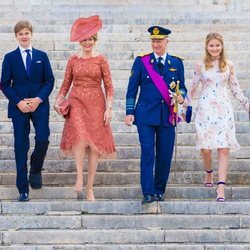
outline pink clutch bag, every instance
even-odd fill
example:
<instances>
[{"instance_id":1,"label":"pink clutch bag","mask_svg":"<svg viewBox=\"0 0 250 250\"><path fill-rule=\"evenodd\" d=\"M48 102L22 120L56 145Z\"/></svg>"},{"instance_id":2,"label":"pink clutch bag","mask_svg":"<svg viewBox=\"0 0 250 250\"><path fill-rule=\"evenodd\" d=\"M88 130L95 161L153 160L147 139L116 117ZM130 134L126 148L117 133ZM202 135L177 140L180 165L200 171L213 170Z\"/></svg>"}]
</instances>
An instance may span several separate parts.
<instances>
[{"instance_id":1,"label":"pink clutch bag","mask_svg":"<svg viewBox=\"0 0 250 250\"><path fill-rule=\"evenodd\" d=\"M69 103L68 99L66 99L61 103L60 107L60 111L65 119L66 118L69 116L70 110L70 101Z\"/></svg>"}]
</instances>

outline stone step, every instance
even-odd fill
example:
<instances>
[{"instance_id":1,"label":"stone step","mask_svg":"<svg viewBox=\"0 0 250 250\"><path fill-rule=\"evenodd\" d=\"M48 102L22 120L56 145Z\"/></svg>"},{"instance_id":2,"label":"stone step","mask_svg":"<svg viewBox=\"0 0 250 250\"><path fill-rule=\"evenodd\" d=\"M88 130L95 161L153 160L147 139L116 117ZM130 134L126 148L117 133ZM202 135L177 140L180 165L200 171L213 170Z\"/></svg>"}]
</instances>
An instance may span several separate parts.
<instances>
[{"instance_id":1,"label":"stone step","mask_svg":"<svg viewBox=\"0 0 250 250\"><path fill-rule=\"evenodd\" d=\"M207 243L195 243L191 244L185 243L171 243L163 244L165 243L156 244L152 243L150 244L117 244L119 245L113 244L87 244L81 245L83 244L78 245L74 244L74 245L70 244L64 245L48 245L42 246L44 245L23 246L16 244L11 245L13 246L0 246L0 250L53 250L57 249L70 250L109 250L151 250L152 248L156 250L202 250L206 249L213 250L249 250L250 244L246 244L238 243L240 244L232 243L224 243L219 244Z\"/></svg>"},{"instance_id":2,"label":"stone step","mask_svg":"<svg viewBox=\"0 0 250 250\"><path fill-rule=\"evenodd\" d=\"M129 42L134 43L145 42L149 43L149 34L147 31L148 25L109 24L105 24L99 33L100 39L97 44L97 47L102 44L110 44L120 42ZM174 25L173 23L164 25L165 26L172 30L170 43L169 46L178 42L184 43L197 42L204 47L204 41L206 33L203 31L212 31L211 25L202 24L196 25L185 23L187 24ZM69 43L69 35L72 24L58 24L54 23L52 24L36 25L35 28L33 40L34 45L42 44L42 46L47 46L47 43L61 44L62 42ZM248 28L249 24L243 23L239 25L227 24L216 24L216 31L223 33L223 37L226 42L225 46L232 44L242 44L242 47L239 47L239 51L248 49L248 41L242 42L243 36L249 34ZM17 47L16 41L11 29L3 25L0 28L0 42L7 42L11 44L2 44L3 48L10 45ZM79 50L78 44L71 44L72 48ZM113 36L109 36L111 32Z\"/></svg>"},{"instance_id":3,"label":"stone step","mask_svg":"<svg viewBox=\"0 0 250 250\"><path fill-rule=\"evenodd\" d=\"M138 159L140 158L141 150L139 145L135 145L131 146L117 146L116 150L118 159ZM198 150L196 150L195 146L178 146L177 153L177 159L198 159L200 158L200 154ZM231 153L231 158L245 159L249 159L250 157L250 146L242 146L240 150ZM46 156L46 159L63 160L60 153L59 147L49 147L49 149ZM12 147L10 148L1 147L0 155L0 159L6 159L4 160L14 159L14 151Z\"/></svg>"},{"instance_id":4,"label":"stone step","mask_svg":"<svg viewBox=\"0 0 250 250\"><path fill-rule=\"evenodd\" d=\"M140 142L138 140L138 135L134 133L129 133L127 134L114 132L113 135L115 142L117 146L136 145ZM177 145L184 146L194 146L196 143L196 135L193 133L186 133L184 134L180 133L179 132L178 137ZM7 134L3 133L2 135L1 133L0 143L6 147L13 147L14 140L13 135L14 134ZM239 143L242 147L250 145L250 133L248 137L246 134L237 134L237 139ZM61 133L53 133L50 137L50 147L52 147L59 146L61 141ZM31 146L34 146L34 142L35 143L33 139L35 135L32 132L30 135Z\"/></svg>"},{"instance_id":5,"label":"stone step","mask_svg":"<svg viewBox=\"0 0 250 250\"><path fill-rule=\"evenodd\" d=\"M149 49L151 48L150 43L147 38L147 40L146 41L122 42L109 42L103 43L105 42L100 42L98 45L98 50L101 51L130 51L128 50L134 51L134 50L138 51L142 49L142 48L151 50ZM197 42L195 41L185 42L187 41L181 42L176 42L173 39L169 45L169 51L183 51L188 48L188 50L195 51L197 50L203 52L204 48L204 41ZM226 51L230 51L230 54L233 51L238 51L236 52L245 51L249 51L250 49L250 43L248 42L230 42L232 43L227 43L226 47ZM55 43L55 47L54 49L59 51L61 50L70 51L77 50L77 46L76 45L69 42L57 42ZM11 48L16 44L8 44L9 48ZM41 46L36 46L39 47Z\"/></svg>"},{"instance_id":6,"label":"stone step","mask_svg":"<svg viewBox=\"0 0 250 250\"><path fill-rule=\"evenodd\" d=\"M139 43L143 42L147 42L145 45L150 44L149 35L147 31L148 25L105 25L99 34L100 38L97 44L98 49L100 45L104 46L105 42L108 45L112 44L116 45L117 43L124 42ZM169 46L172 44L176 45L180 43L181 44L190 44L192 41L195 44L204 46L204 40L206 35L203 30L209 31L212 28L204 25L196 26L198 30L195 30L191 33L188 29L195 29L194 25L184 24L186 25L174 25L170 24L165 26L172 30ZM78 49L77 44L69 44L69 35L70 25L60 25L60 28L58 25L54 26L45 25L41 27L38 26L38 30L34 34L34 42L38 44L41 42L45 42L45 32L43 32L44 27L47 27L48 31L48 43L53 42L58 45L64 42L70 46L71 48ZM239 39L244 37L244 34L248 35L249 31L246 25L242 24L241 28L239 26L232 28L235 31L230 32L229 25L220 26L216 26L218 32L221 32L226 43L225 45L228 50L229 46L234 44L237 45L242 44L242 47L238 47L239 51L243 50L247 50L250 48L248 46L249 42L247 41L244 43ZM7 37L15 46L15 39L11 36L10 36L0 38L0 41L7 41ZM54 27L54 32L50 34L50 30ZM53 34L59 35L57 37ZM55 49L58 50L57 46ZM109 34L112 33L112 36ZM185 31L184 26L186 29ZM1 28L0 33L1 35Z\"/></svg>"},{"instance_id":7,"label":"stone step","mask_svg":"<svg viewBox=\"0 0 250 250\"><path fill-rule=\"evenodd\" d=\"M150 47L150 43L148 43L147 46L137 49L120 51L118 50L100 50L99 52L107 57L110 61L114 60L123 61L133 60L136 56L142 52L149 52L151 51ZM186 62L194 60L201 60L205 54L202 50L203 47L202 44L200 50L195 51L189 50L176 50L173 43L171 48L174 48L170 50L169 49L169 53L178 55L184 58ZM51 61L59 61L61 60L66 61L69 57L77 52L77 50L58 51L52 50L48 50L47 53ZM250 50L245 50L241 53L238 51L231 50L233 51L228 51L229 58L233 61L247 61L250 54ZM121 71L117 70L113 70L111 67L113 80L120 79L128 79L130 75L130 71L129 69ZM248 76L246 71L239 69L237 72L237 77L240 79L244 79ZM54 73L57 79L62 79L64 75L64 69L57 72L54 68ZM192 70L185 72L186 78L192 78ZM7 52L3 51L0 54L0 58L2 61L4 54ZM12 49L17 48L14 45ZM40 48L43 49L43 47ZM131 65L132 67L132 62Z\"/></svg>"},{"instance_id":8,"label":"stone step","mask_svg":"<svg viewBox=\"0 0 250 250\"><path fill-rule=\"evenodd\" d=\"M209 23L216 24L216 22L222 24L226 24L225 19L230 23L235 24L244 23L250 20L246 12L241 12L241 15L233 16L231 14L236 12L227 11L226 5L214 4L196 5L198 4L182 4L183 6L168 3L163 12L162 10L164 5L153 5L126 4L128 5L115 5L111 4L107 6L103 5L94 5L74 4L67 6L63 5L41 5L37 6L27 5L25 7L25 12L17 11L17 9L12 6L7 9L1 9L0 13L5 25L9 25L7 21L11 20L11 18L21 19L24 14L32 16L31 17L34 23L40 20L39 24L50 24L53 22L67 24L72 24L76 16L89 16L94 13L98 13L102 19L104 24L120 24L124 23L135 24L147 24L151 22L161 22L166 23L166 19L171 21L175 24L183 24L188 23L205 24ZM202 13L202 19L198 19L196 15ZM209 21L205 23L204 19ZM147 16L149 20L145 20ZM220 14L218 19L218 13Z\"/></svg>"},{"instance_id":9,"label":"stone step","mask_svg":"<svg viewBox=\"0 0 250 250\"><path fill-rule=\"evenodd\" d=\"M48 224L50 229L69 229L80 230L85 229L89 230L93 229L114 230L122 230L126 229L133 230L144 230L148 229L153 230L176 230L180 229L199 230L209 229L213 230L233 229L241 229L250 230L250 215L227 215L186 215L162 214L118 215L119 214L111 215L82 215L80 212L70 211L64 212L54 212L58 215L49 214L43 215L20 215L22 214L14 215L0 215L0 219L1 231L13 230L21 230L28 229L41 230L48 229Z\"/></svg>"},{"instance_id":10,"label":"stone step","mask_svg":"<svg viewBox=\"0 0 250 250\"><path fill-rule=\"evenodd\" d=\"M145 50L146 51L152 51L150 50L149 49L149 43L147 48L141 48L140 50L136 50L130 51L132 50L124 51L101 51L99 52L103 54L110 60L130 60L134 58L140 53ZM177 54L183 57L186 61L191 60L200 60L203 58L204 52L200 50L201 51L191 51L187 50L179 51L174 50L176 55ZM77 52L75 51L48 51L48 54L51 60L59 60L63 59L66 60L73 54ZM230 57L232 61L237 60L247 61L250 53L248 49L247 51L244 51L244 54L241 54L237 51L230 51ZM114 74L111 75L114 77ZM237 77L241 78L240 76ZM171 55L170 51L169 52Z\"/></svg>"},{"instance_id":11,"label":"stone step","mask_svg":"<svg viewBox=\"0 0 250 250\"><path fill-rule=\"evenodd\" d=\"M115 88L115 99L113 103L113 106L114 112L119 111L125 112L126 93L125 93L127 88L126 87L127 82L125 81L119 81L117 88ZM0 106L1 116L4 117L7 112L8 104L8 100L2 93L0 96ZM241 115L245 113L240 103L237 99L232 99L231 103L234 109L234 113L237 115ZM57 95L58 89L55 88L50 97L51 106L50 108L51 114L55 116L56 114L53 105L55 101ZM193 99L192 100L192 104L194 107L194 117L196 114L196 109L198 102L198 96ZM250 98L250 85L248 89L242 89L243 92L246 97ZM228 90L229 97L233 98L230 90ZM188 83L187 85L188 89L190 87ZM59 119L62 120L64 119Z\"/></svg>"},{"instance_id":12,"label":"stone step","mask_svg":"<svg viewBox=\"0 0 250 250\"><path fill-rule=\"evenodd\" d=\"M129 80L130 74L130 69L114 69L116 70L112 70L112 77L114 82L116 82L118 80L124 80L122 81L127 83L123 86L118 85L117 87L114 83L114 87L121 88L127 88L128 78ZM54 70L53 72L57 80L59 86L55 85L59 88L62 82L62 80L64 76L65 71L63 70ZM238 72L237 73L238 78L241 82L241 80L246 80L250 78L250 74L248 70L243 70L243 69ZM185 75L187 79L192 79L193 75L193 69L188 70L188 68L185 72ZM249 84L243 84L244 88L249 89ZM110 52L113 54L112 57L114 60L114 51ZM244 52L243 56L248 53L246 52ZM197 59L197 60L202 57L202 55ZM187 81L187 84L190 83L190 81ZM134 53L137 55L139 52ZM129 52L127 53L131 53L133 52ZM110 53L106 53L104 54L108 54ZM66 58L68 57L64 57L62 58ZM250 52L249 55L247 56L250 56ZM124 59L127 60L128 58ZM125 97L124 95L123 100ZM65 53L67 52L62 52ZM246 60L248 59L243 59ZM132 63L131 66L132 68Z\"/></svg>"},{"instance_id":13,"label":"stone step","mask_svg":"<svg viewBox=\"0 0 250 250\"><path fill-rule=\"evenodd\" d=\"M33 199L26 203L21 203L14 201L1 200L1 216L35 215L41 216L46 215L62 215L64 214L69 216L74 215L126 215L144 215L148 214L167 215L219 215L233 216L232 214L243 217L247 215L248 218L250 214L250 200L232 200L221 203L215 201L205 200L167 200L163 202L156 202L146 205L142 205L140 200L108 200L96 201L94 202L65 199L56 201L57 200L37 200ZM248 228L249 224L247 224Z\"/></svg>"},{"instance_id":14,"label":"stone step","mask_svg":"<svg viewBox=\"0 0 250 250\"><path fill-rule=\"evenodd\" d=\"M105 25L106 24L120 24L124 23L133 24L147 24L153 22L166 23L171 20L175 24L195 23L198 24L217 24L215 23L224 24L229 23L236 24L249 22L249 17L247 12L227 11L226 5L214 4L196 5L198 4L183 4L183 6L172 4L167 4L167 7L163 9L162 5L154 5L152 9L152 4L146 5L141 5L137 4L115 5L111 4L107 6L103 5L95 5L73 4L69 6L61 5L38 5L40 6L25 5L25 12L24 12L12 7L9 9L1 9L0 13L5 25L8 25L8 21L12 18L20 19L25 15L30 15L34 23L41 19L40 25L45 24L57 23L70 24L74 21L76 16L88 16L94 13L98 13L101 17ZM198 13L200 16L202 12L202 19L197 18Z\"/></svg>"},{"instance_id":15,"label":"stone step","mask_svg":"<svg viewBox=\"0 0 250 250\"><path fill-rule=\"evenodd\" d=\"M200 230L187 230L183 229L179 230L167 230L155 229L151 230L145 229L138 230L134 229L108 230L92 229L70 230L55 230L46 229L42 230L33 230L11 231L5 231L0 234L6 245L13 244L35 244L87 244L85 243L94 244L103 244L112 242L112 244L133 244L138 243L143 244L152 243L156 244L169 243L188 243L193 244L194 242L199 243L222 243L226 242L235 243L242 243L249 244L249 239L250 229L230 229L212 230L208 229Z\"/></svg>"},{"instance_id":16,"label":"stone step","mask_svg":"<svg viewBox=\"0 0 250 250\"><path fill-rule=\"evenodd\" d=\"M109 172L117 172L121 173L134 172L140 172L140 159L116 159L112 161L108 159L106 160L102 159L98 164L98 171ZM67 158L59 161L54 159L50 160L46 159L44 165L45 171L52 173L56 173L75 172L75 167L74 160ZM203 170L203 162L199 159L177 159L176 165L173 159L171 172L186 172L184 171L198 172ZM249 159L230 159L229 166L229 174L236 172L241 172L243 176L244 173L249 171ZM16 170L15 165L15 159L8 160L2 159L0 167L0 171L3 173L13 172ZM217 161L213 161L213 167L216 174L217 168ZM88 170L87 169L87 165L85 161L84 167L84 171Z\"/></svg>"},{"instance_id":17,"label":"stone step","mask_svg":"<svg viewBox=\"0 0 250 250\"><path fill-rule=\"evenodd\" d=\"M216 197L215 188L207 188L200 185L182 185L184 186L176 185L168 185L165 196L166 199L210 199L214 200ZM141 190L139 185L133 185L121 186L117 183L118 186L109 186L95 187L94 190L96 199L138 199L142 198ZM41 190L30 190L30 199L73 199L77 197L72 187L48 187L44 186ZM250 199L250 186L226 186L225 193L227 200L236 199ZM16 187L12 186L4 186L0 185L0 194L1 200L8 200L17 199L18 193Z\"/></svg>"},{"instance_id":18,"label":"stone step","mask_svg":"<svg viewBox=\"0 0 250 250\"><path fill-rule=\"evenodd\" d=\"M122 87L126 87L127 81L118 81L120 82L116 83L115 94L117 95L114 101L113 102L113 109L126 112L125 111L126 88L122 88ZM7 112L8 104L8 99L1 92L0 97L0 110L3 111ZM237 114L242 112L242 108L240 104L239 106L239 101L235 99L232 99L231 102L234 108L234 112ZM55 88L53 93L51 94L50 99L51 104L50 110L54 112L53 104L54 104L58 90L58 89ZM248 89L243 89L243 94L249 98L250 98L250 84ZM198 103L198 96L192 100L192 104L195 108L196 107ZM231 98L231 94L230 89L228 92ZM194 108L194 114L196 114L196 110ZM189 87L188 83L186 87Z\"/></svg>"},{"instance_id":19,"label":"stone step","mask_svg":"<svg viewBox=\"0 0 250 250\"><path fill-rule=\"evenodd\" d=\"M79 10L84 11L88 10L89 11L93 11L95 7L98 11L102 11L111 10L115 12L123 11L140 7L143 5L143 10L146 10L151 7L150 1L140 1L129 3L126 1L121 2L109 1L108 2L104 1L84 2L79 3L75 0L76 1L64 1L56 2L52 1L52 4L48 4L48 2L43 3L38 1L37 2L27 3L24 2L24 5L28 11L35 10L40 9L38 10L57 11L65 11L66 8L70 12ZM215 9L218 11L227 10L228 3L226 1L222 2L217 2L216 5L213 1L209 1L197 3L197 1L193 0L189 0L189 3L184 3L179 0L175 2L169 1L157 1L154 5L154 9L160 9L165 6L167 6L167 11L172 10L176 11L181 7L187 11L191 10L191 7L194 8L193 11L199 11L206 7L206 10ZM3 5L1 1L1 7L6 11L11 11L14 5L12 2Z\"/></svg>"},{"instance_id":20,"label":"stone step","mask_svg":"<svg viewBox=\"0 0 250 250\"><path fill-rule=\"evenodd\" d=\"M97 46L101 44L108 43L108 44L120 42L130 42L134 43L145 42L149 43L149 34L147 31L148 25L105 24L99 34L100 40L98 41ZM178 42L184 43L197 42L204 46L205 32L213 31L211 25L202 24L196 25L185 23L187 24L174 25L173 23L165 25L172 30L170 43L169 46ZM44 47L47 43L51 43L59 44L63 42L69 43L69 32L72 24L57 24L56 23L49 25L36 25L33 39L34 45L43 44ZM246 22L239 25L227 24L217 24L215 29L219 32L222 32L224 40L226 41L225 47L231 44L236 44L240 43L244 47L239 47L239 51L247 49L248 41L242 42L243 36L249 34L248 25ZM0 28L0 42L3 41L11 44L16 47L17 46L15 36L11 33L9 28L7 33L6 27L2 25ZM71 44L72 48L79 50L78 44ZM4 48L9 45L3 43ZM111 32L113 36L109 36Z\"/></svg>"},{"instance_id":21,"label":"stone step","mask_svg":"<svg viewBox=\"0 0 250 250\"><path fill-rule=\"evenodd\" d=\"M4 22L2 22L5 26L5 30L11 30L12 26L9 22L15 18L18 20L22 19L24 15L29 15L34 24L39 22L39 25L56 23L57 24L67 24L72 25L76 18L76 16L89 16L94 13L98 13L102 18L104 26L107 24L118 24L143 25L148 26L153 23L160 24L166 24L170 22L175 25L184 25L188 23L193 25L206 24L215 25L216 23L223 24L243 24L250 23L249 13L245 12L234 12L218 11L214 9L202 12L202 18L196 18L201 15L201 11L193 12L194 5L191 7L192 11L179 11L172 10L170 14L162 10L162 6L160 11L152 9L152 7L149 7L148 11L143 11L138 17L138 8L134 6L135 11L130 9L122 12L119 11L115 12L112 10L107 10L96 9L90 12L89 8L86 12L86 9L79 12L79 10L75 11L66 11L64 7L64 11L46 11L44 10L32 12L27 11L25 12L19 12L15 11L11 12L7 11L3 12L1 10L0 14ZM219 12L219 18L217 17Z\"/></svg>"},{"instance_id":22,"label":"stone step","mask_svg":"<svg viewBox=\"0 0 250 250\"><path fill-rule=\"evenodd\" d=\"M137 132L136 126L129 127L125 125L124 121L125 117L125 110L113 110L113 120L111 123L113 134L118 132L122 133L126 133ZM234 118L236 125L236 133L249 133L250 131L248 114L242 110L235 112ZM63 117L59 115L53 110L51 110L50 117L50 129L52 134L57 133L62 130L64 125L64 121ZM7 116L7 110L0 110L0 117L1 121L0 128L0 134L7 133L13 133L13 130L11 120ZM180 122L178 125L178 133L195 133L194 118L195 120L196 106L194 109L192 118L192 122L188 124L184 122ZM33 126L31 126L31 132L33 132Z\"/></svg>"},{"instance_id":23,"label":"stone step","mask_svg":"<svg viewBox=\"0 0 250 250\"><path fill-rule=\"evenodd\" d=\"M140 172L126 172L122 173L118 172L97 172L95 180L95 186L104 186L115 185L119 184L120 186L127 185L136 185L140 183ZM171 184L180 184L184 185L202 184L205 176L205 171L193 171L177 172L173 169L171 172L168 183ZM74 186L76 179L76 173L53 173L43 172L43 184L46 186L65 186L69 185ZM250 185L250 169L248 172L244 172L244 174L241 172L229 172L227 179L227 184L231 185ZM16 181L16 173L0 173L0 185L15 185ZM87 176L87 171L84 174L84 185L86 184ZM217 174L214 174L215 183L218 178Z\"/></svg>"},{"instance_id":24,"label":"stone step","mask_svg":"<svg viewBox=\"0 0 250 250\"><path fill-rule=\"evenodd\" d=\"M124 70L130 70L132 66L133 62L133 60L127 60L121 61L109 60L109 64L111 69L111 73L115 70L123 69ZM237 73L241 71L242 70L244 71L248 69L250 65L249 61L235 60L233 62ZM67 61L68 60L63 60L59 61L53 60L52 62L51 60L52 68L55 69L64 71L66 67ZM196 63L197 65L197 60L191 60L187 61L184 61L186 71L187 70L194 70ZM120 84L115 81L114 84L116 88L120 87L121 86L122 88L121 82ZM186 79L186 82L190 82L191 79ZM62 79L58 79L59 82ZM241 84L242 80L242 78L240 82Z\"/></svg>"},{"instance_id":25,"label":"stone step","mask_svg":"<svg viewBox=\"0 0 250 250\"><path fill-rule=\"evenodd\" d=\"M119 70L112 70L112 75L113 81L120 80L124 80L128 81L130 74L131 71L129 70L117 69ZM250 78L250 74L248 70L239 70L241 71L237 72L237 76L239 80L243 79L245 80ZM61 83L64 76L64 70L54 70L53 73L54 73L56 78L57 78ZM191 69L185 71L185 76L189 79L191 79L193 76L193 69ZM123 87L127 87L127 83L126 85ZM250 54L249 52L249 56L250 58ZM248 84L248 88L249 90L249 86ZM198 58L200 58L203 56L201 55L202 56ZM140 52L136 53L137 54ZM132 63L131 66L132 68ZM107 54L106 52L105 54ZM112 52L113 54L113 51Z\"/></svg>"},{"instance_id":26,"label":"stone step","mask_svg":"<svg viewBox=\"0 0 250 250\"><path fill-rule=\"evenodd\" d=\"M143 41L132 41L116 42L100 41L97 46L98 51L134 51L134 50L138 51L142 49L142 48L150 50L150 43L148 38ZM44 42L40 42L42 41L32 43L34 47L41 48L47 51L78 51L79 45L74 44L67 40L65 41L59 41L53 42L55 41L47 42L44 46ZM173 39L169 45L169 51L183 51L188 48L190 50L197 50L203 52L204 46L204 37L202 41L188 41L178 42ZM232 41L234 42L228 42L225 49L231 53L231 51L235 51L239 52L244 51L249 51L250 47L250 42ZM9 51L16 47L17 45L16 41L6 43L6 41L0 41L1 48L5 51ZM126 36L126 34L123 35Z\"/></svg>"}]
</instances>

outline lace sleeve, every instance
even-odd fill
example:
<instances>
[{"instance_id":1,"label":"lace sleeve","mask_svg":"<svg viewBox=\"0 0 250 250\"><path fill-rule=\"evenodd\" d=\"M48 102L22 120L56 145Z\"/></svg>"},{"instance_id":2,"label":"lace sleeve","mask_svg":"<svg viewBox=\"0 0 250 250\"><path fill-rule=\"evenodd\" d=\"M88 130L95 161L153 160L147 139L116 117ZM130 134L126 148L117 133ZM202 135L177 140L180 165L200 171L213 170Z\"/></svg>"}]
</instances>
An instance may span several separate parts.
<instances>
[{"instance_id":1,"label":"lace sleeve","mask_svg":"<svg viewBox=\"0 0 250 250\"><path fill-rule=\"evenodd\" d=\"M64 79L63 81L58 95L63 95L65 97L67 94L71 86L73 78L73 74L72 61L70 57L69 60L68 60L65 72Z\"/></svg>"},{"instance_id":2,"label":"lace sleeve","mask_svg":"<svg viewBox=\"0 0 250 250\"><path fill-rule=\"evenodd\" d=\"M103 78L104 86L106 97L107 106L111 106L112 107L114 92L114 90L112 82L111 74L108 62L105 56L101 66L102 78Z\"/></svg>"},{"instance_id":3,"label":"lace sleeve","mask_svg":"<svg viewBox=\"0 0 250 250\"><path fill-rule=\"evenodd\" d=\"M193 74L193 79L192 77L191 85L188 92L187 97L185 99L184 103L184 107L190 105L191 105L192 100L196 95L197 90L199 86L199 84L202 78L202 67L201 63L197 63L199 64L196 64Z\"/></svg>"},{"instance_id":4,"label":"lace sleeve","mask_svg":"<svg viewBox=\"0 0 250 250\"><path fill-rule=\"evenodd\" d=\"M228 63L229 69L229 86L231 91L233 95L241 104L248 113L249 111L249 102L248 98L244 96L242 89L241 90L240 85L235 73L233 64L230 60Z\"/></svg>"}]
</instances>

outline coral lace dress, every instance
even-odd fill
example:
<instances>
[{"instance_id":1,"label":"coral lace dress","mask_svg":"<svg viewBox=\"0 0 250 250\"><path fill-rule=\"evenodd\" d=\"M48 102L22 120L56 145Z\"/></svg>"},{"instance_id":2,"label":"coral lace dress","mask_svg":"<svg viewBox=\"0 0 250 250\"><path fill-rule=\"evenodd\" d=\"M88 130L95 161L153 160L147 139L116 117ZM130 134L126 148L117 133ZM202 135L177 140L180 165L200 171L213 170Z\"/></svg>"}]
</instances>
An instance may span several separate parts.
<instances>
[{"instance_id":1,"label":"coral lace dress","mask_svg":"<svg viewBox=\"0 0 250 250\"><path fill-rule=\"evenodd\" d=\"M108 63L106 59L102 54L94 57L84 58L74 55L69 58L67 65L63 83L60 89L59 94L66 96L69 90L70 90L68 99L71 105L70 110L70 114L68 118L66 118L62 136L60 148L65 156L72 155L75 145L82 145L86 150L89 146L97 150L102 157L113 156L115 155L115 146L110 125L106 126L105 125L103 120L106 107L106 100L112 100L114 92ZM106 96L104 96L104 92L102 89L102 83L103 81Z\"/></svg>"},{"instance_id":2,"label":"coral lace dress","mask_svg":"<svg viewBox=\"0 0 250 250\"><path fill-rule=\"evenodd\" d=\"M194 75L190 91L190 97L192 100L197 91L198 86L201 85L201 92L198 101L195 120L196 134L196 141L197 149L206 149L229 148L236 151L240 147L236 139L235 128L234 115L229 93L228 88L230 89L233 95L241 104L244 109L248 112L249 104L248 99L244 96L234 72L234 68L232 62L228 61L227 69L224 73L219 70L219 63L217 59L213 63L213 68L206 70L203 62L197 64L194 73Z\"/></svg>"}]
</instances>

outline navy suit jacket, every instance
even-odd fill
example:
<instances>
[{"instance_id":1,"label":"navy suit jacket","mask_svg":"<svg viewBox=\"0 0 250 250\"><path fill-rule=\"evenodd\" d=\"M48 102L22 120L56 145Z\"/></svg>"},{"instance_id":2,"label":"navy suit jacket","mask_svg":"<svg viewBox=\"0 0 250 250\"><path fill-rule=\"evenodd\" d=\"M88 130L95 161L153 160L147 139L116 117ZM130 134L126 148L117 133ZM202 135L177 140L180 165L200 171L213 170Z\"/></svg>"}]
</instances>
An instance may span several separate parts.
<instances>
[{"instance_id":1,"label":"navy suit jacket","mask_svg":"<svg viewBox=\"0 0 250 250\"><path fill-rule=\"evenodd\" d=\"M169 109L162 96L149 75L141 59L141 56L136 57L136 58L132 68L131 75L129 81L126 98L126 115L135 115L135 120L134 124L147 125L160 125L163 120L164 126L172 126L168 120L169 113ZM183 61L179 58L168 54L167 55L162 75L165 82L170 90L170 83L180 81L179 87L182 93L183 97L185 97L187 90L185 86L184 71ZM159 73L159 69L157 65L156 58L152 52L149 59L151 64L153 64L153 69ZM136 104L137 93L140 88L140 91L138 99Z\"/></svg>"},{"instance_id":2,"label":"navy suit jacket","mask_svg":"<svg viewBox=\"0 0 250 250\"><path fill-rule=\"evenodd\" d=\"M21 53L19 47L17 49L5 55L2 66L2 74L1 78L2 90L5 95L9 100L8 111L8 117L11 118L15 117L23 113L18 109L17 104L25 98L31 98L38 97L43 101L34 112L38 112L45 115L49 115L49 102L48 98L50 94L53 89L54 83L54 78L50 63L47 55L45 52L32 48L32 61L30 75L27 74L22 58Z\"/></svg>"}]
</instances>

